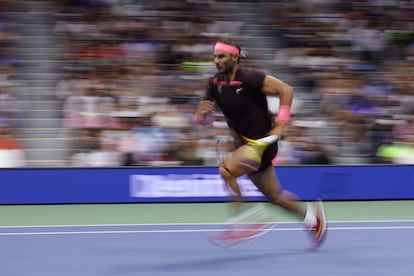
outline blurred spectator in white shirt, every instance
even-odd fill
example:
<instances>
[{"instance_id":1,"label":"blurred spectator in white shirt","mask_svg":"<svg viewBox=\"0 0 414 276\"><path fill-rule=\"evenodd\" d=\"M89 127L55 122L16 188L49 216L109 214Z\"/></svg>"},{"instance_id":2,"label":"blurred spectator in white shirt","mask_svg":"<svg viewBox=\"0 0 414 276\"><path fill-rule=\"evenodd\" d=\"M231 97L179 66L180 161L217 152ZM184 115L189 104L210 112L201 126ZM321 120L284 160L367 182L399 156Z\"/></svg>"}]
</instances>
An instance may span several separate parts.
<instances>
[{"instance_id":1,"label":"blurred spectator in white shirt","mask_svg":"<svg viewBox=\"0 0 414 276\"><path fill-rule=\"evenodd\" d=\"M7 122L0 122L0 168L5 168L22 167L26 165L26 159L24 150L22 145L19 139L15 138L13 134L13 129L9 127Z\"/></svg>"}]
</instances>

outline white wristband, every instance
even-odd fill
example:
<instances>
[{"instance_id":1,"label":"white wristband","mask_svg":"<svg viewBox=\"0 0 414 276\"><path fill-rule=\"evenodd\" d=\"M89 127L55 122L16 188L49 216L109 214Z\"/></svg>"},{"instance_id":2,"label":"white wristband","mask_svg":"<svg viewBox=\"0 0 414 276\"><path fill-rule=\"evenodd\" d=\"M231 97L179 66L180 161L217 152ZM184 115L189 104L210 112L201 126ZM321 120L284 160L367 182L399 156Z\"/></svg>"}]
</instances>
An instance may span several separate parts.
<instances>
[{"instance_id":1,"label":"white wristband","mask_svg":"<svg viewBox=\"0 0 414 276\"><path fill-rule=\"evenodd\" d=\"M279 138L279 136L275 135L272 135L264 137L256 140L259 142L263 142L269 144L276 142Z\"/></svg>"}]
</instances>

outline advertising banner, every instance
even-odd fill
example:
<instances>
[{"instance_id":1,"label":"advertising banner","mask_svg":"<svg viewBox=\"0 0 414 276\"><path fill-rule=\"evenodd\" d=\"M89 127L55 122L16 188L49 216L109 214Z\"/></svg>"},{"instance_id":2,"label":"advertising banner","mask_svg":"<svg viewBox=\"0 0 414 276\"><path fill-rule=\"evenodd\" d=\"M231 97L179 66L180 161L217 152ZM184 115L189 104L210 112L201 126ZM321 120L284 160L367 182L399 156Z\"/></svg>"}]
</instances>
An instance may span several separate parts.
<instances>
[{"instance_id":1,"label":"advertising banner","mask_svg":"<svg viewBox=\"0 0 414 276\"><path fill-rule=\"evenodd\" d=\"M121 167L119 168L71 168L37 169L28 168L16 169L0 169L0 204L66 204L156 202L219 202L228 200L230 193L218 174L217 168L204 167ZM279 167L275 169L283 189L288 190L296 194L303 200L313 200L319 198L325 200L361 200L414 199L414 166L313 166ZM243 194L249 201L261 201L265 200L255 186L245 177L240 177L239 182Z\"/></svg>"}]
</instances>

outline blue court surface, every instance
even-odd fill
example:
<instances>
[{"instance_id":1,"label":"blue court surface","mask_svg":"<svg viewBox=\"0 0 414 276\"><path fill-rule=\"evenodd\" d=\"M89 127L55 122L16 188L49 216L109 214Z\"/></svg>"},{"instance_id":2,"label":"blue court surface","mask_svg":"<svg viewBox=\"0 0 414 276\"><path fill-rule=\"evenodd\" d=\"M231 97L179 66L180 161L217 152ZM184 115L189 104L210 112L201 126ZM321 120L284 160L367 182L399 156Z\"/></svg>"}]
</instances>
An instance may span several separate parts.
<instances>
[{"instance_id":1,"label":"blue court surface","mask_svg":"<svg viewBox=\"0 0 414 276\"><path fill-rule=\"evenodd\" d=\"M330 222L327 239L324 245L316 251L307 249L309 239L301 224L285 222L277 225L265 236L230 247L220 247L210 243L209 238L223 231L223 224L170 224L120 225L13 227L0 227L0 275L9 276L61 276L152 275L156 276L167 275L217 275L290 275L294 276L315 275L347 276L368 275L414 275L414 221L364 221Z\"/></svg>"}]
</instances>

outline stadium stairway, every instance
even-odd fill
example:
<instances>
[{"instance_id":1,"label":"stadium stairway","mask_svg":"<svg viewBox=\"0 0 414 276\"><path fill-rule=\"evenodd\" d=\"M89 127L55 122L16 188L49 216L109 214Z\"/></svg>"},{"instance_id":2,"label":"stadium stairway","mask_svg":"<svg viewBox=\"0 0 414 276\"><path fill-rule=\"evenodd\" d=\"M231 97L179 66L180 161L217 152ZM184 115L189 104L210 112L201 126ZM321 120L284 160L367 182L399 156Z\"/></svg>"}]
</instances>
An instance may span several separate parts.
<instances>
[{"instance_id":1,"label":"stadium stairway","mask_svg":"<svg viewBox=\"0 0 414 276\"><path fill-rule=\"evenodd\" d=\"M53 27L53 1L23 1L16 16L16 28L21 37L16 49L16 54L22 62L19 73L22 84L19 88L19 95L17 95L21 100L22 111L19 120L19 134L26 150L27 165L31 167L52 167L67 166L68 149L72 139L69 131L62 128L62 116L61 105L54 94L54 86L59 77L60 66L59 59L59 43L54 36L50 35Z\"/></svg>"}]
</instances>

